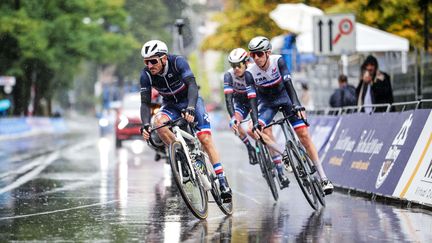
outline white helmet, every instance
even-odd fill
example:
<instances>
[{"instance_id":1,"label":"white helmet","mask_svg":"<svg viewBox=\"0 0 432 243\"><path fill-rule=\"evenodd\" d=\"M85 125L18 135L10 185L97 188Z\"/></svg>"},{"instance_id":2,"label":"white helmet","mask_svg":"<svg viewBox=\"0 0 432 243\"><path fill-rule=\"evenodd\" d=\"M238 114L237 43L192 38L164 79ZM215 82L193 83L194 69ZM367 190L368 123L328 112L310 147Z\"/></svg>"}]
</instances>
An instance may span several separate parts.
<instances>
[{"instance_id":1,"label":"white helmet","mask_svg":"<svg viewBox=\"0 0 432 243\"><path fill-rule=\"evenodd\" d=\"M256 36L258 37L254 37L250 42L249 41L248 48L250 52L262 51L266 51L271 50L272 47L270 42L268 38L261 36Z\"/></svg>"},{"instance_id":2,"label":"white helmet","mask_svg":"<svg viewBox=\"0 0 432 243\"><path fill-rule=\"evenodd\" d=\"M143 46L141 51L141 55L145 58L148 58L156 55L160 56L162 54L167 54L168 52L168 50L167 46L164 42L157 40L153 40L146 42Z\"/></svg>"},{"instance_id":3,"label":"white helmet","mask_svg":"<svg viewBox=\"0 0 432 243\"><path fill-rule=\"evenodd\" d=\"M245 62L248 58L248 53L242 48L236 48L231 51L228 57L228 61L231 63L236 63Z\"/></svg>"}]
</instances>

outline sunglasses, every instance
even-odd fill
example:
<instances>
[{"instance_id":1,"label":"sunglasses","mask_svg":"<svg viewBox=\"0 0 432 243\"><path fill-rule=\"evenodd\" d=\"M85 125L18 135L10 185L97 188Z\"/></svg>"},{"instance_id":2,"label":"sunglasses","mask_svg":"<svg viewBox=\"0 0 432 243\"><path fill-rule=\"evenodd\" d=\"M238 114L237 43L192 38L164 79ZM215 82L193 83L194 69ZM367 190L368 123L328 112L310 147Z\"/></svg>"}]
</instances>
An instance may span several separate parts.
<instances>
[{"instance_id":1,"label":"sunglasses","mask_svg":"<svg viewBox=\"0 0 432 243\"><path fill-rule=\"evenodd\" d=\"M240 62L238 63L230 63L230 64L233 69L238 68L242 68L243 67L245 63L244 62Z\"/></svg>"},{"instance_id":2,"label":"sunglasses","mask_svg":"<svg viewBox=\"0 0 432 243\"><path fill-rule=\"evenodd\" d=\"M251 51L250 56L253 58L257 57L260 58L266 53L263 51L258 51L256 52L252 52Z\"/></svg>"},{"instance_id":3,"label":"sunglasses","mask_svg":"<svg viewBox=\"0 0 432 243\"><path fill-rule=\"evenodd\" d=\"M150 64L154 65L158 64L159 60L160 59L150 59L148 60L144 60L144 64L148 66Z\"/></svg>"}]
</instances>

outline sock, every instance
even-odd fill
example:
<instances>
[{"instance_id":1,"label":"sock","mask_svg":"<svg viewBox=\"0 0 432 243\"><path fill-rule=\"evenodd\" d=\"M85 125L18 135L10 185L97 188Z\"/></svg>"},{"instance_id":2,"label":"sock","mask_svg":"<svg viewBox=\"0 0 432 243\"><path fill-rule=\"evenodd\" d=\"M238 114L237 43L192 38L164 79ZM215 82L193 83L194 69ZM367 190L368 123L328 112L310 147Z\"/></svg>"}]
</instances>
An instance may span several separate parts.
<instances>
[{"instance_id":1,"label":"sock","mask_svg":"<svg viewBox=\"0 0 432 243\"><path fill-rule=\"evenodd\" d=\"M248 140L247 136L242 137L244 138L240 138L244 144L248 147L251 145L249 139Z\"/></svg>"},{"instance_id":2,"label":"sock","mask_svg":"<svg viewBox=\"0 0 432 243\"><path fill-rule=\"evenodd\" d=\"M213 166L215 172L217 176L221 175L222 177L224 172L223 169L222 164L220 163L215 163Z\"/></svg>"},{"instance_id":3,"label":"sock","mask_svg":"<svg viewBox=\"0 0 432 243\"><path fill-rule=\"evenodd\" d=\"M278 172L279 173L283 173L282 169L283 171L283 169L281 161L282 162L281 158L282 159L281 155L276 155L272 157L272 159L275 164L276 168Z\"/></svg>"},{"instance_id":4,"label":"sock","mask_svg":"<svg viewBox=\"0 0 432 243\"><path fill-rule=\"evenodd\" d=\"M317 170L319 175L320 175L322 181L323 180L327 180L327 178L321 163L320 161L313 161L314 164Z\"/></svg>"}]
</instances>

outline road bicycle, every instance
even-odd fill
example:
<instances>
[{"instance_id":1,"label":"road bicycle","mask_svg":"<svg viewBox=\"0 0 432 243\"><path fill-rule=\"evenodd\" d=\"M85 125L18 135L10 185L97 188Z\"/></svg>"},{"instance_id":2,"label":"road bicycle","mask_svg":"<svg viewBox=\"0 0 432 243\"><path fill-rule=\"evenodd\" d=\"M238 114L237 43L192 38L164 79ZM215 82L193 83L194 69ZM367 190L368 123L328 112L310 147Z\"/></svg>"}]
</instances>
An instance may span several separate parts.
<instances>
[{"instance_id":1,"label":"road bicycle","mask_svg":"<svg viewBox=\"0 0 432 243\"><path fill-rule=\"evenodd\" d=\"M304 108L293 109L291 114L287 114L285 110L282 107L278 109L284 114L282 118L267 125L266 128L275 125L280 125L286 141L285 149L282 155L282 161L286 167L290 165L297 181L306 199L312 208L316 210L319 208L318 202L323 206L325 206L324 192L323 192L317 172L313 163L299 139L292 126L289 120L292 116L297 116L297 113L304 111ZM307 124L307 120L302 116L299 117Z\"/></svg>"},{"instance_id":2,"label":"road bicycle","mask_svg":"<svg viewBox=\"0 0 432 243\"><path fill-rule=\"evenodd\" d=\"M233 211L233 200L225 201L221 198L221 194L219 182L207 155L203 150L200 142L196 135L197 128L195 123L189 123L181 117L174 120L168 121L157 127L150 129L150 134L163 127L169 127L175 136L175 140L170 145L168 151L168 157L174 179L182 197L187 206L196 217L200 219L205 219L208 215L208 203L209 201L207 192L210 191L213 197L215 202L223 213L227 215L231 215Z\"/></svg>"}]
</instances>

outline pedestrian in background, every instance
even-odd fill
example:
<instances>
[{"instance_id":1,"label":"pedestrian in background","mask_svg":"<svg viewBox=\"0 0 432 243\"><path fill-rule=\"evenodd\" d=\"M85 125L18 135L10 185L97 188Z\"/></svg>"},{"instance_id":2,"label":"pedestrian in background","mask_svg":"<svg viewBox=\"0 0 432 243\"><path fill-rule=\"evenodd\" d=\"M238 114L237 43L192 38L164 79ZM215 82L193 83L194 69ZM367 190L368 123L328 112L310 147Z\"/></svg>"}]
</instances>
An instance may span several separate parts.
<instances>
[{"instance_id":1,"label":"pedestrian in background","mask_svg":"<svg viewBox=\"0 0 432 243\"><path fill-rule=\"evenodd\" d=\"M348 80L346 75L341 74L338 78L339 88L334 91L330 98L329 102L331 107L355 106L357 103L356 88L352 85L348 84Z\"/></svg>"},{"instance_id":2,"label":"pedestrian in background","mask_svg":"<svg viewBox=\"0 0 432 243\"><path fill-rule=\"evenodd\" d=\"M390 78L388 74L380 70L378 64L377 60L373 55L369 55L364 62L361 67L361 78L358 86L356 91L358 99L357 106L378 104L393 103L393 96ZM378 107L374 110L377 112L382 112L386 111L386 107ZM368 113L372 112L373 109L370 107L365 107L364 111Z\"/></svg>"}]
</instances>

